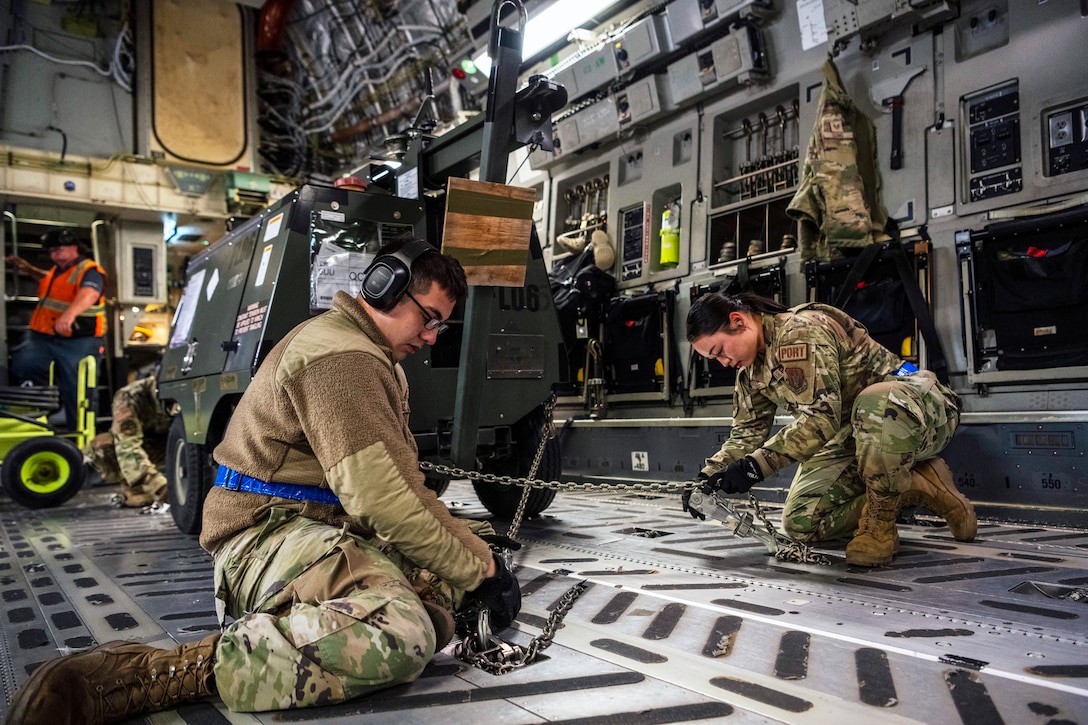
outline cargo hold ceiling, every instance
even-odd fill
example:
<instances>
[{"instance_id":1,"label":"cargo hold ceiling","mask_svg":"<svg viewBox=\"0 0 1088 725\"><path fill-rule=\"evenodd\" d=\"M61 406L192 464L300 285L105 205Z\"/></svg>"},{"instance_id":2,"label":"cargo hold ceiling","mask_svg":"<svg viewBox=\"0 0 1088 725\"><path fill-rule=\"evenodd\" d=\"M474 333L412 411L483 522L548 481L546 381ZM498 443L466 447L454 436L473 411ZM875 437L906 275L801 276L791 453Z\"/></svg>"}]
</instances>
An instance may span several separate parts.
<instances>
[{"instance_id":1,"label":"cargo hold ceiling","mask_svg":"<svg viewBox=\"0 0 1088 725\"><path fill-rule=\"evenodd\" d=\"M439 113L443 119L451 119L473 100L450 88L449 75L454 49L472 43L467 22L452 0L376 0L372 2L333 0L267 0L260 11L257 46L258 82L258 116L261 133L260 158L265 171L292 177L320 179L333 177L380 150L383 138L401 129L415 114L425 94L424 69L432 68Z\"/></svg>"}]
</instances>

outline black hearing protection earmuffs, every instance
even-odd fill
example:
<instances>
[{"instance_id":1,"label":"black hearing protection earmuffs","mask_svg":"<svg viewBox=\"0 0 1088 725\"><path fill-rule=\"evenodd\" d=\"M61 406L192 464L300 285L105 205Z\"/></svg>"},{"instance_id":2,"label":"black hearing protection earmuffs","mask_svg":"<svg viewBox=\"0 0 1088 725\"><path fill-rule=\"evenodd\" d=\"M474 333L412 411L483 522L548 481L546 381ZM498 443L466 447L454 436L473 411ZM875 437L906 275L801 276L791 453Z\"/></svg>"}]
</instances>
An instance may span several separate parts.
<instances>
[{"instance_id":1,"label":"black hearing protection earmuffs","mask_svg":"<svg viewBox=\"0 0 1088 725\"><path fill-rule=\"evenodd\" d=\"M427 252L438 252L433 246L423 240L411 240L400 249L392 253L378 256L367 269L362 284L361 292L367 303L383 312L393 308L408 288L412 278L411 267L416 259Z\"/></svg>"}]
</instances>

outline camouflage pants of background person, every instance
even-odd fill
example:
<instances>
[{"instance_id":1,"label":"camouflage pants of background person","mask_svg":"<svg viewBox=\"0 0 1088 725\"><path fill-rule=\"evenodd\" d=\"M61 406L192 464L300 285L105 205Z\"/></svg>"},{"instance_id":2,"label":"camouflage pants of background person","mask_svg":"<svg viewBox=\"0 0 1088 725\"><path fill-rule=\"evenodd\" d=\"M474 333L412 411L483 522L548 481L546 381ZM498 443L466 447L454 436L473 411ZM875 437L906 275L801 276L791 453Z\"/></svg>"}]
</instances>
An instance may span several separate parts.
<instances>
[{"instance_id":1,"label":"camouflage pants of background person","mask_svg":"<svg viewBox=\"0 0 1088 725\"><path fill-rule=\"evenodd\" d=\"M436 651L447 642L438 641L434 621L401 567L410 565L402 556L400 566L365 539L283 509L272 509L265 523L234 536L215 554L215 592L221 608L236 620L225 629L216 654L215 673L218 692L231 711L252 712L335 704L417 678ZM459 598L461 593L448 590L447 595Z\"/></svg>"},{"instance_id":2,"label":"camouflage pants of background person","mask_svg":"<svg viewBox=\"0 0 1088 725\"><path fill-rule=\"evenodd\" d=\"M165 453L164 438L174 417L164 409L156 394L155 379L149 377L134 382L121 388L112 400L112 421L110 431L93 438L85 451L91 466L100 473L106 483L119 483L122 490L122 505L130 507L141 507L165 500L168 482L158 468L164 463Z\"/></svg>"},{"instance_id":3,"label":"camouflage pants of background person","mask_svg":"<svg viewBox=\"0 0 1088 725\"><path fill-rule=\"evenodd\" d=\"M782 516L784 532L798 541L813 542L854 535L868 488L883 493L903 493L910 485L913 463L937 456L951 439L958 422L956 395L937 381L931 372L921 371L869 386L856 398L852 413L853 436L841 445L829 446L801 464L789 489Z\"/></svg>"}]
</instances>

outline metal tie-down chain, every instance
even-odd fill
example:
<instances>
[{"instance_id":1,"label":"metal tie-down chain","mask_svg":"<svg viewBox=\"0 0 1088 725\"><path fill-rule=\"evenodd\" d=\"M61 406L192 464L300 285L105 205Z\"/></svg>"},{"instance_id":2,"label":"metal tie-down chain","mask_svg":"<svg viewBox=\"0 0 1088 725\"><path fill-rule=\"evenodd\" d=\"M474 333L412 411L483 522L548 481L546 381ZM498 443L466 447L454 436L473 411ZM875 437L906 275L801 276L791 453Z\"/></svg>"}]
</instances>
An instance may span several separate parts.
<instances>
[{"instance_id":1,"label":"metal tie-down chain","mask_svg":"<svg viewBox=\"0 0 1088 725\"><path fill-rule=\"evenodd\" d=\"M545 403L539 444L529 471L527 475L527 481L535 481L537 473L549 440L555 438L555 430L553 416L557 398L554 392ZM524 516L531 489L529 485L524 485L522 495L507 534L511 538L516 539Z\"/></svg>"},{"instance_id":2,"label":"metal tie-down chain","mask_svg":"<svg viewBox=\"0 0 1088 725\"><path fill-rule=\"evenodd\" d=\"M556 631L575 602L587 588L586 581L575 584L564 593L550 615L540 635L536 636L524 648L504 641L491 634L488 609L480 609L476 614L475 628L470 620L464 628L470 631L455 648L455 653L458 658L478 668L493 674L500 675L529 665L536 661L540 653L551 645ZM539 444L527 477L528 481L534 481L549 440L555 437L553 413L557 398L553 393L545 403ZM516 539L524 517L531 486L524 484L521 498L507 534L512 539ZM501 554L509 569L512 558L512 551L504 549ZM465 471L456 477L473 478ZM431 464L421 463L421 468L426 468Z\"/></svg>"},{"instance_id":3,"label":"metal tie-down chain","mask_svg":"<svg viewBox=\"0 0 1088 725\"><path fill-rule=\"evenodd\" d=\"M540 635L536 636L524 647L503 641L490 633L489 610L481 608L477 613L474 631L461 639L453 653L463 661L492 674L500 675L528 666L536 661L540 653L551 645L557 629L577 599L587 588L586 582L582 581L575 584L562 596L550 615Z\"/></svg>"},{"instance_id":4,"label":"metal tie-down chain","mask_svg":"<svg viewBox=\"0 0 1088 725\"><path fill-rule=\"evenodd\" d=\"M542 435L541 444L528 477L514 477L480 472L429 462L420 462L421 470L439 477L510 486L515 485L523 487L523 493L509 531L510 538L515 538L523 517L530 489L543 489L570 491L669 494L681 494L691 483L678 481L639 483L635 482L616 483L543 481L533 478L549 436L554 434L549 416L545 421L544 428L551 431ZM815 552L806 544L791 539L776 529L753 494L749 491L749 502L754 510L754 517L749 513L738 514L731 501L722 497L713 496L718 506L738 518L747 520L749 526L738 526L733 533L739 536L754 536L763 540L773 537L775 544L774 548L768 547L778 560L804 563L831 564L831 558ZM756 520L760 522L762 528L749 525ZM714 517L724 520L723 515Z\"/></svg>"},{"instance_id":5,"label":"metal tie-down chain","mask_svg":"<svg viewBox=\"0 0 1088 725\"><path fill-rule=\"evenodd\" d=\"M764 524L768 534L775 539L777 546L773 556L779 561L806 563L821 565L832 565L834 560L828 555L813 551L811 547L801 542L791 539L784 534L778 532L763 512L760 503L750 490L748 494L750 504L753 506L757 518Z\"/></svg>"},{"instance_id":6,"label":"metal tie-down chain","mask_svg":"<svg viewBox=\"0 0 1088 725\"><path fill-rule=\"evenodd\" d=\"M522 487L522 495L507 534L512 540L517 538L532 489L584 491L663 493L682 493L691 483L671 481L667 482L605 484L601 483L545 481L535 478L549 440L555 436L553 414L557 396L553 394L545 404L539 445L527 476L519 477L492 474L424 461L419 464L422 470L440 477ZM532 664L541 652L551 644L557 629L576 600L586 590L586 581L575 583L564 595L550 616L542 632L523 648L501 640L490 633L489 614L486 608L473 614L477 621L467 623L469 632L455 648L455 654L464 661L493 674L503 674ZM713 500L703 512L724 521L735 520L734 535L753 537L762 540L778 561L831 565L831 557L814 551L804 543L793 540L778 531L767 517L755 496L749 491L749 500L755 514L737 512L730 502L712 494L703 496ZM504 550L502 554L506 563L510 563L512 552ZM752 525L755 518L762 524L763 529ZM697 494L692 494L693 505Z\"/></svg>"},{"instance_id":7,"label":"metal tie-down chain","mask_svg":"<svg viewBox=\"0 0 1088 725\"><path fill-rule=\"evenodd\" d=\"M732 526L732 533L739 537L750 537L759 540L778 561L783 561L829 565L833 563L831 557L814 551L804 543L796 541L778 531L769 520L752 492L748 491L748 498L755 512L738 511L731 500L717 492L697 486L694 482L686 485L691 487L686 504L687 508L697 513L703 518L710 517Z\"/></svg>"}]
</instances>

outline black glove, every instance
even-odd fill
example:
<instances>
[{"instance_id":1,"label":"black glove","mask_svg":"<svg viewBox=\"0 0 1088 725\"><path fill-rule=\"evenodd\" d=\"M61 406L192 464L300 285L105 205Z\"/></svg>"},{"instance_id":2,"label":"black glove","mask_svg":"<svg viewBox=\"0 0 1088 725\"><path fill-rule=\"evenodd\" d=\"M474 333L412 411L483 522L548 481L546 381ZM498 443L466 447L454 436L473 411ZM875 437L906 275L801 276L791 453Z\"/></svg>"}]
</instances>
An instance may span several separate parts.
<instances>
[{"instance_id":1,"label":"black glove","mask_svg":"<svg viewBox=\"0 0 1088 725\"><path fill-rule=\"evenodd\" d=\"M521 548L521 544L507 536L496 534L486 534L479 537L490 545L490 546L513 551L517 551Z\"/></svg>"},{"instance_id":2,"label":"black glove","mask_svg":"<svg viewBox=\"0 0 1088 725\"><path fill-rule=\"evenodd\" d=\"M734 494L747 492L757 483L763 480L763 475L756 461L749 456L745 456L722 470L711 475L708 480L708 485L714 490L718 490L728 494Z\"/></svg>"},{"instance_id":3,"label":"black glove","mask_svg":"<svg viewBox=\"0 0 1088 725\"><path fill-rule=\"evenodd\" d=\"M521 603L521 594L517 578L507 569L500 556L494 556L496 567L496 574L492 577L485 578L477 588L467 594L467 598L478 602L489 609L491 614L490 621L493 629L498 630L509 626L520 611Z\"/></svg>"},{"instance_id":4,"label":"black glove","mask_svg":"<svg viewBox=\"0 0 1088 725\"><path fill-rule=\"evenodd\" d=\"M681 495L683 510L688 513L694 518L700 520L705 520L706 516L701 512L689 506L690 498L695 489L705 489L708 479L705 473L700 472L695 480L686 485Z\"/></svg>"}]
</instances>

